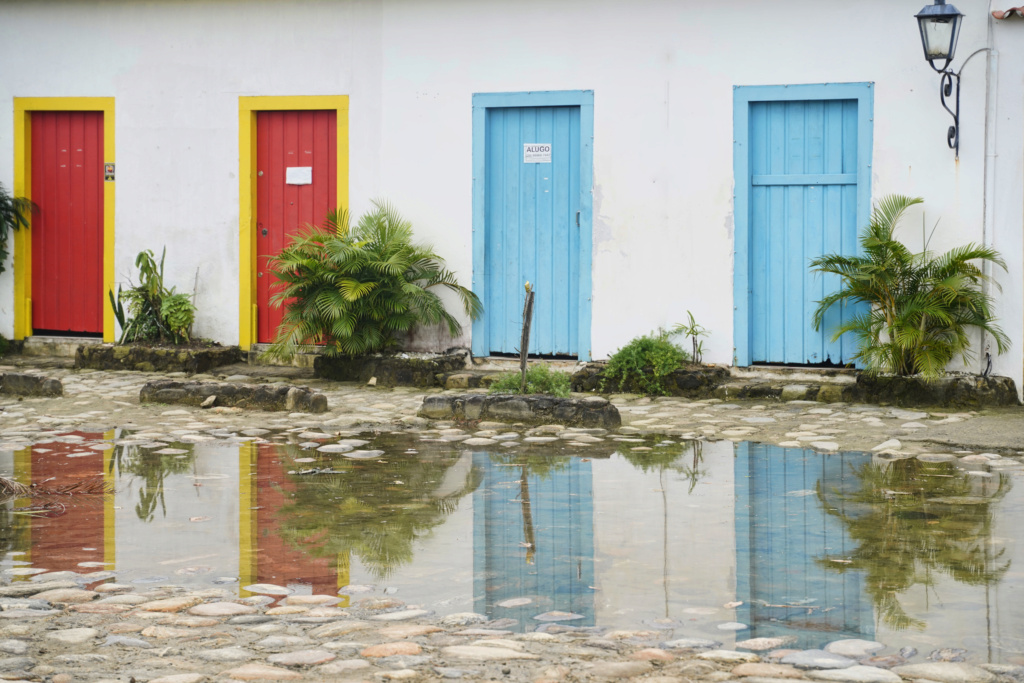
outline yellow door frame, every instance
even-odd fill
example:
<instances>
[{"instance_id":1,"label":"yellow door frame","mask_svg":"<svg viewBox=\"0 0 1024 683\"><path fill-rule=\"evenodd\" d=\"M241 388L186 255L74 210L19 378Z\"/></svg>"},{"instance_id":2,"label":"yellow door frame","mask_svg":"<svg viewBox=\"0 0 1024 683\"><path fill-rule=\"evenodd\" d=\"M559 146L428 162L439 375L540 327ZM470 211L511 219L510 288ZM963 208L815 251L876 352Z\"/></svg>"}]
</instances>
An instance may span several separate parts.
<instances>
[{"instance_id":1,"label":"yellow door frame","mask_svg":"<svg viewBox=\"0 0 1024 683\"><path fill-rule=\"evenodd\" d=\"M337 202L340 207L348 207L349 148L348 129L349 96L240 96L239 101L239 193L240 198L239 247L239 346L246 351L257 341L256 242L255 236L256 198L256 113L263 111L332 110L336 111Z\"/></svg>"},{"instance_id":2,"label":"yellow door frame","mask_svg":"<svg viewBox=\"0 0 1024 683\"><path fill-rule=\"evenodd\" d=\"M35 111L102 111L104 141L103 160L105 164L115 164L115 97L14 97L14 196L32 198L31 114ZM21 340L32 335L32 290L31 224L28 230L19 230L14 232L14 339ZM103 181L103 254L102 275L104 295L113 289L115 278L114 255L115 220L115 181ZM113 310L103 302L103 341L113 343L115 334Z\"/></svg>"}]
</instances>

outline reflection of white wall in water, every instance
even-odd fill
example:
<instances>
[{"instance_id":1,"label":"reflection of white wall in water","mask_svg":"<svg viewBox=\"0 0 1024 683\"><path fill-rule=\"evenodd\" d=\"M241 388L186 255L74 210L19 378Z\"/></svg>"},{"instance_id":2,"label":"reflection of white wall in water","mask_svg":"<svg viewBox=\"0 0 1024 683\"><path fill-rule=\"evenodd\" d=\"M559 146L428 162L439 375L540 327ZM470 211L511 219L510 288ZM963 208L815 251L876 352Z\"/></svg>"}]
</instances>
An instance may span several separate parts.
<instances>
[{"instance_id":1,"label":"reflection of white wall in water","mask_svg":"<svg viewBox=\"0 0 1024 683\"><path fill-rule=\"evenodd\" d=\"M14 452L7 450L0 450L0 476L11 477L14 472ZM13 508L14 504L14 500L10 500L4 505L9 508ZM9 560L11 556L5 555L0 560Z\"/></svg>"},{"instance_id":2,"label":"reflection of white wall in water","mask_svg":"<svg viewBox=\"0 0 1024 683\"><path fill-rule=\"evenodd\" d=\"M993 525L992 550L994 554L1005 548L1002 560L1009 563L1009 567L1001 582L992 588L986 595L989 612L986 621L986 631L994 635L1005 649L1003 659L1007 664L1011 661L1008 652L1014 652L1012 663L1019 665L1024 664L1024 529L1020 521L1024 505L1024 475L1017 472L1010 475L1012 487L996 510L998 514Z\"/></svg>"},{"instance_id":3,"label":"reflection of white wall in water","mask_svg":"<svg viewBox=\"0 0 1024 683\"><path fill-rule=\"evenodd\" d=\"M389 586L399 588L394 597L409 604L422 605L441 614L473 610L473 496L471 491L459 499L458 508L437 526L413 543L413 558L410 563L395 567L391 575L382 580L363 565L357 556L352 555L349 576L349 583L374 585L379 589L372 594L354 594L350 596L353 603L370 595L379 596L382 589ZM454 465L448 469L434 493L436 497L449 496L466 487L472 473L473 454L467 450Z\"/></svg>"},{"instance_id":4,"label":"reflection of white wall in water","mask_svg":"<svg viewBox=\"0 0 1024 683\"><path fill-rule=\"evenodd\" d=\"M124 580L158 575L171 577L170 584L208 585L214 577L239 575L239 446L196 444L194 466L186 473L166 475L164 479L164 500L167 512L158 502L151 522L144 523L136 513L144 478L122 473L116 481L115 513L116 563L114 568ZM190 518L210 518L206 521L191 522Z\"/></svg>"},{"instance_id":5,"label":"reflection of white wall in water","mask_svg":"<svg viewBox=\"0 0 1024 683\"><path fill-rule=\"evenodd\" d=\"M706 473L689 494L690 481L672 468L643 472L617 455L594 470L595 579L596 583L595 609L598 623L640 627L646 621L668 617L686 623L688 636L701 632L721 640L729 633L714 629L714 624L734 620L733 610L722 609L722 605L735 599L736 577L733 443L727 441L704 444L700 470ZM706 615L683 611L688 608L718 608L717 613ZM691 465L693 456L688 453L677 462Z\"/></svg>"},{"instance_id":6,"label":"reflection of white wall in water","mask_svg":"<svg viewBox=\"0 0 1024 683\"><path fill-rule=\"evenodd\" d=\"M1000 582L990 586L969 584L955 579L947 573L931 572L920 577L933 583L928 587L921 581L897 597L908 615L927 623L925 632L913 628L895 632L880 622L877 633L877 640L890 643L908 643L916 647L925 655L937 648L956 647L967 649L970 659L1021 664L1024 656L1024 535L1019 521L1020 512L1024 507L1024 475L1011 475L1011 486L1002 501L992 506L993 524L989 545L992 559L990 566L1010 565ZM966 529L958 542L967 547L973 540ZM982 546L985 540L978 538L977 545ZM998 558L994 557L1004 548L1004 554ZM1002 657L995 656L1001 650Z\"/></svg>"}]
</instances>

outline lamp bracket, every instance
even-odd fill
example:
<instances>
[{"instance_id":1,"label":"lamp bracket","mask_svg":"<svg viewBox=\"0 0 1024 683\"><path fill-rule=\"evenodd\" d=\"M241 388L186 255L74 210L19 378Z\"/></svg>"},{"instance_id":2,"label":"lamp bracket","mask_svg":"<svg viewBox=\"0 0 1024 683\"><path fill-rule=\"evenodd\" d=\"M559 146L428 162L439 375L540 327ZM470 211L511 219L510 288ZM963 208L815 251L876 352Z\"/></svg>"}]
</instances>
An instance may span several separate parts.
<instances>
[{"instance_id":1,"label":"lamp bracket","mask_svg":"<svg viewBox=\"0 0 1024 683\"><path fill-rule=\"evenodd\" d=\"M953 117L953 124L947 129L947 145L955 151L955 157L959 159L959 124L960 102L960 80L963 70L968 62L976 55L992 49L987 47L978 49L966 58L961 66L960 71L953 71L949 66L949 60L944 64L942 69L935 67L934 63L929 62L934 70L940 73L940 101L943 107ZM955 93L954 110L947 103L947 99L954 94L954 79L955 81Z\"/></svg>"}]
</instances>

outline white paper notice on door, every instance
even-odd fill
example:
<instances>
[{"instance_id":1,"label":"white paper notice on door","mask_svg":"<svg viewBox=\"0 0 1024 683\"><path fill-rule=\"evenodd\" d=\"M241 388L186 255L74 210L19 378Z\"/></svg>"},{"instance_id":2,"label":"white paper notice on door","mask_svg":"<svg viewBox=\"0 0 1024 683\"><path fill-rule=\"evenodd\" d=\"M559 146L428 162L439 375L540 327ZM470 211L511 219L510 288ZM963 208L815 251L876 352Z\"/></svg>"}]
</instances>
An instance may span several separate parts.
<instances>
[{"instance_id":1,"label":"white paper notice on door","mask_svg":"<svg viewBox=\"0 0 1024 683\"><path fill-rule=\"evenodd\" d=\"M308 185L312 183L312 167L286 167L286 184L291 185Z\"/></svg>"},{"instance_id":2,"label":"white paper notice on door","mask_svg":"<svg viewBox=\"0 0 1024 683\"><path fill-rule=\"evenodd\" d=\"M552 145L544 143L524 143L523 163L551 163L551 155Z\"/></svg>"}]
</instances>

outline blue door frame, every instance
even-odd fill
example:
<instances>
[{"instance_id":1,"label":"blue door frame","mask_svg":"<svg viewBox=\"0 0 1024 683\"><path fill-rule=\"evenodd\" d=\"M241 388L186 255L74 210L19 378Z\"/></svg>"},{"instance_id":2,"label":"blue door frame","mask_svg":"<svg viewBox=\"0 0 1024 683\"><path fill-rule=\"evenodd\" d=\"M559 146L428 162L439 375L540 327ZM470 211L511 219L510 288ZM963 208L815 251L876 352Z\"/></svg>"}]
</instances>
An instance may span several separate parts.
<instances>
[{"instance_id":1,"label":"blue door frame","mask_svg":"<svg viewBox=\"0 0 1024 683\"><path fill-rule=\"evenodd\" d=\"M871 178L873 110L873 82L858 83L755 86L734 86L734 205L735 227L734 284L734 365L748 367L751 363L751 237L751 180L750 109L752 103L812 100L856 100L858 105L857 124L857 167L856 171L857 193L857 228L867 225L871 209Z\"/></svg>"},{"instance_id":2,"label":"blue door frame","mask_svg":"<svg viewBox=\"0 0 1024 683\"><path fill-rule=\"evenodd\" d=\"M578 301L575 314L578 333L577 357L581 360L591 360L592 218L593 148L593 91L587 90L506 93L479 93L473 95L473 271L472 288L482 301L487 301L486 252L487 230L486 226L487 110L493 108L512 108L575 106L580 108L579 143L579 244ZM489 327L488 312L485 308L483 316L472 324L472 351L475 356L489 356Z\"/></svg>"}]
</instances>

